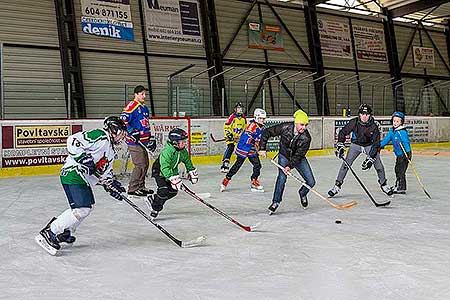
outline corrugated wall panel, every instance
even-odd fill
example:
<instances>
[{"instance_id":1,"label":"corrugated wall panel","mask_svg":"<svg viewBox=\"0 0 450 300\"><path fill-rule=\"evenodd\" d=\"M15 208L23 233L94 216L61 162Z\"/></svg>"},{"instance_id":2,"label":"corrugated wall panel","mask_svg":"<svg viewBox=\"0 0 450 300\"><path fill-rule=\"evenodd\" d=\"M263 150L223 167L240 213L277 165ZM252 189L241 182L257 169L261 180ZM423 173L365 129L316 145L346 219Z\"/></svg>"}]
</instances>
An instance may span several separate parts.
<instances>
[{"instance_id":1,"label":"corrugated wall panel","mask_svg":"<svg viewBox=\"0 0 450 300\"><path fill-rule=\"evenodd\" d=\"M61 118L66 117L66 109L61 70L59 51L53 50L49 50L3 47L3 67L5 110L5 118L10 119L19 119L23 118L28 119Z\"/></svg>"},{"instance_id":2,"label":"corrugated wall panel","mask_svg":"<svg viewBox=\"0 0 450 300\"><path fill-rule=\"evenodd\" d=\"M54 0L40 0L38 4L33 0L16 0L14 1L0 1L0 41L14 43L36 44L40 45L59 46L54 4Z\"/></svg>"},{"instance_id":3,"label":"corrugated wall panel","mask_svg":"<svg viewBox=\"0 0 450 300\"><path fill-rule=\"evenodd\" d=\"M111 114L117 114L121 112L125 102L125 85L129 85L128 94L128 100L133 97L133 87L139 84L147 85L144 56L124 55L101 53L81 52L81 57L84 87L87 115L90 118L102 118Z\"/></svg>"},{"instance_id":4,"label":"corrugated wall panel","mask_svg":"<svg viewBox=\"0 0 450 300\"><path fill-rule=\"evenodd\" d=\"M189 60L164 57L150 57L150 68L152 76L152 85L155 102L155 110L157 115L172 115L175 109L174 105L172 111L168 112L169 106L168 83L167 79L168 75L190 64L195 64L195 66L174 78L172 87L175 92L178 86L180 105L180 111L184 111L188 113L192 110L192 105L197 111L198 115L210 114L209 95L209 82L207 72L199 76L193 81L192 90L190 84L190 78L195 74L199 73L207 68L206 61L200 60Z\"/></svg>"},{"instance_id":5,"label":"corrugated wall panel","mask_svg":"<svg viewBox=\"0 0 450 300\"><path fill-rule=\"evenodd\" d=\"M432 32L428 31L429 33L445 61L443 62L435 49L435 64L436 64L435 68L427 68L428 74L435 75L450 76L449 72L444 63L449 64L447 52L446 37L444 32L440 33ZM428 38L425 34L423 34L424 38L424 42L427 41L427 47L432 47L432 45Z\"/></svg>"},{"instance_id":6,"label":"corrugated wall panel","mask_svg":"<svg viewBox=\"0 0 450 300\"><path fill-rule=\"evenodd\" d=\"M229 1L219 0L216 3L216 10L221 50L223 50L229 42L238 25L247 10L251 4L233 0ZM238 35L233 42L225 58L232 59L240 59L254 61L264 62L264 55L262 50L258 49L248 49L248 22L259 22L258 7L255 5L247 20L241 28Z\"/></svg>"}]
</instances>

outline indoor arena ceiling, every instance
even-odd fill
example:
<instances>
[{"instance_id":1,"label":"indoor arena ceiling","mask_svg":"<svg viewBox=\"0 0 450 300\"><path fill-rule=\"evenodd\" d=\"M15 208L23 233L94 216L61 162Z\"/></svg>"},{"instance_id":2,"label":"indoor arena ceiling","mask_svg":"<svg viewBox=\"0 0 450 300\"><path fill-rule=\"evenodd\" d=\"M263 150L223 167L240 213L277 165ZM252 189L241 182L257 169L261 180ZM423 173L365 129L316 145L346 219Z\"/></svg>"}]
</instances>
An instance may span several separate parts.
<instances>
[{"instance_id":1,"label":"indoor arena ceiling","mask_svg":"<svg viewBox=\"0 0 450 300\"><path fill-rule=\"evenodd\" d=\"M385 8L389 10L394 18L394 20L413 23L420 21L426 25L433 26L438 26L447 25L450 19L450 0L314 0L315 4L319 7L327 8L347 12L369 15L379 15L383 10ZM293 0L277 0L281 2L300 5L307 1Z\"/></svg>"}]
</instances>

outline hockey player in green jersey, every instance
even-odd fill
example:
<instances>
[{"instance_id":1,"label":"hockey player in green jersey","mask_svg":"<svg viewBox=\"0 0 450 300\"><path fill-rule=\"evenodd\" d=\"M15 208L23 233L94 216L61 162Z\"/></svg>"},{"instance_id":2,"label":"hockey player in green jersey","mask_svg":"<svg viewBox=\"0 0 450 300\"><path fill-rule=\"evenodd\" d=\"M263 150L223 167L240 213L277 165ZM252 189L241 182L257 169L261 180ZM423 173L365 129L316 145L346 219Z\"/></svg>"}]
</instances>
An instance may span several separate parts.
<instances>
[{"instance_id":1,"label":"hockey player in green jersey","mask_svg":"<svg viewBox=\"0 0 450 300\"><path fill-rule=\"evenodd\" d=\"M158 214L163 208L165 202L177 195L178 191L182 188L182 181L179 174L178 165L182 162L185 166L188 173L187 177L193 185L198 182L198 173L196 169L193 165L186 147L188 135L183 129L175 128L169 132L168 140L167 143L154 163L152 167L152 177L154 177L157 185L157 190L156 194L149 195L148 200L151 207L151 217L156 218Z\"/></svg>"},{"instance_id":2,"label":"hockey player in green jersey","mask_svg":"<svg viewBox=\"0 0 450 300\"><path fill-rule=\"evenodd\" d=\"M57 217L52 219L40 232L35 238L36 242L43 248L52 255L55 255L60 248L60 243L63 242L71 244L75 241L74 233L83 220L89 215L95 202L92 187L97 184L101 184L110 195L118 200L122 200L120 193L125 191L120 182L113 179L112 168L115 155L114 145L116 145L123 141L126 136L127 131L126 126L120 118L115 116L110 116L105 119L103 129L97 129L75 133L67 138L67 149L69 154L60 172L60 180L68 200L70 208L66 210Z\"/></svg>"}]
</instances>

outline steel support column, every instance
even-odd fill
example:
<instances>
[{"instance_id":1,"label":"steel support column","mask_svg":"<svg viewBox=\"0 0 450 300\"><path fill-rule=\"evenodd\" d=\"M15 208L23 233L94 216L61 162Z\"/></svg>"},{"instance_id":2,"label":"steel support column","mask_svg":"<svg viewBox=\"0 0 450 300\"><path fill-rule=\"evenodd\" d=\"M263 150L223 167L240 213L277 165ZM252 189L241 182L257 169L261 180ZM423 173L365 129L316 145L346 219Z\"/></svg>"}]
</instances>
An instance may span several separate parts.
<instances>
[{"instance_id":1,"label":"steel support column","mask_svg":"<svg viewBox=\"0 0 450 300\"><path fill-rule=\"evenodd\" d=\"M324 76L324 67L322 54L320 42L320 38L317 19L316 7L314 6L315 2L314 0L308 0L304 2L304 10L305 22L308 40L311 62L312 66L317 73L314 77L314 79L320 78ZM323 78L314 82L315 88L316 103L317 111L319 115L330 115L329 105L327 91L325 90L323 96L321 87L324 81ZM322 108L322 98L324 105Z\"/></svg>"},{"instance_id":2,"label":"steel support column","mask_svg":"<svg viewBox=\"0 0 450 300\"><path fill-rule=\"evenodd\" d=\"M390 11L384 8L385 19L383 19L383 24L385 36L385 40L388 59L390 75L394 78L393 82L399 82L401 85L401 72L398 53L395 34L395 30L392 16ZM393 83L392 90L395 103L394 106L396 110L405 112L405 105L404 100L400 101L396 101L394 93L395 87ZM403 96L403 86L398 89L399 94L400 92Z\"/></svg>"}]
</instances>

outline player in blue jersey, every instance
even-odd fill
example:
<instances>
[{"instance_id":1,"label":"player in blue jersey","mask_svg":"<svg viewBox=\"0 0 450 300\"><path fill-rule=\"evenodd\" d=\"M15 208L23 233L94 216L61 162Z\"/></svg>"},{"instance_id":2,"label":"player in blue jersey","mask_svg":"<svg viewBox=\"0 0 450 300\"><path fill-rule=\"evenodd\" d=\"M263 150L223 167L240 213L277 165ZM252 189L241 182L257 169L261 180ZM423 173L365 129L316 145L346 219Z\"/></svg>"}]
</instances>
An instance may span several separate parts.
<instances>
[{"instance_id":1,"label":"player in blue jersey","mask_svg":"<svg viewBox=\"0 0 450 300\"><path fill-rule=\"evenodd\" d=\"M127 127L128 135L126 140L134 167L130 179L128 187L128 194L136 196L145 196L153 192L145 188L145 180L147 172L149 168L149 160L147 150L137 143L139 142L153 152L156 148L156 140L151 138L149 117L150 113L149 110L145 104L146 92L148 91L143 85L137 85L134 90L134 99L127 104L121 115L122 118Z\"/></svg>"}]
</instances>

